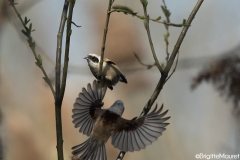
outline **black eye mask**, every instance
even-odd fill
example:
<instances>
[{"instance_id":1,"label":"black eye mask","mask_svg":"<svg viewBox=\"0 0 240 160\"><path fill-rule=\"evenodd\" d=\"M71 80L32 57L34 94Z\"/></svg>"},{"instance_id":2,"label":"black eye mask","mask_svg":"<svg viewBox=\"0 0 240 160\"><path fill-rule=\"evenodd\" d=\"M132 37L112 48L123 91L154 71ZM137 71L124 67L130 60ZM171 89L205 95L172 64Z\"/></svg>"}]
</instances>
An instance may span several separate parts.
<instances>
[{"instance_id":1,"label":"black eye mask","mask_svg":"<svg viewBox=\"0 0 240 160\"><path fill-rule=\"evenodd\" d=\"M91 57L91 59L94 63L98 63L99 61L97 57Z\"/></svg>"}]
</instances>

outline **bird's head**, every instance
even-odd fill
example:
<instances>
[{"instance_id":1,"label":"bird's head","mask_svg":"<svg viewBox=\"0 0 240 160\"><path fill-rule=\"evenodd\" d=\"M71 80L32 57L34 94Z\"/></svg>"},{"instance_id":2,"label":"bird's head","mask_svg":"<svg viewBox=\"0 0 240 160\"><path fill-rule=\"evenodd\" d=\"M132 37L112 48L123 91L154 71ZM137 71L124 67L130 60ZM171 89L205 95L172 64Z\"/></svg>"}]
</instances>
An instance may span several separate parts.
<instances>
[{"instance_id":1,"label":"bird's head","mask_svg":"<svg viewBox=\"0 0 240 160\"><path fill-rule=\"evenodd\" d=\"M83 59L85 59L89 62L94 63L99 63L100 60L100 56L99 56L95 54L89 53L91 54L86 55L88 56Z\"/></svg>"},{"instance_id":2,"label":"bird's head","mask_svg":"<svg viewBox=\"0 0 240 160\"><path fill-rule=\"evenodd\" d=\"M108 110L117 114L121 116L123 114L124 110L124 105L122 101L120 100L119 100L115 101L115 102Z\"/></svg>"}]
</instances>

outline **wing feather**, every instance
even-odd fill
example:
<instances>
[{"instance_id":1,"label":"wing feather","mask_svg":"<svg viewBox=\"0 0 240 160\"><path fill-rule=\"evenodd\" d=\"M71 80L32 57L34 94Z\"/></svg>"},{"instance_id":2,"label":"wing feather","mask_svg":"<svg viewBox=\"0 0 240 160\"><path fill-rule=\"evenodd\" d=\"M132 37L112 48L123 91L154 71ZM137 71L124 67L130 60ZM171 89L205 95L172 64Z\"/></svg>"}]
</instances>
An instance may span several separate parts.
<instances>
[{"instance_id":1,"label":"wing feather","mask_svg":"<svg viewBox=\"0 0 240 160\"><path fill-rule=\"evenodd\" d=\"M138 129L138 130L140 134L139 133L140 137L140 138L143 142L145 146L148 145L152 144L150 143L152 142L148 139L149 137L149 135L148 137L144 131L143 131L142 127Z\"/></svg>"},{"instance_id":2,"label":"wing feather","mask_svg":"<svg viewBox=\"0 0 240 160\"><path fill-rule=\"evenodd\" d=\"M138 129L134 134L136 135L136 141L138 142L140 149L144 149L145 147L143 140L140 138L140 134Z\"/></svg>"},{"instance_id":3,"label":"wing feather","mask_svg":"<svg viewBox=\"0 0 240 160\"><path fill-rule=\"evenodd\" d=\"M98 81L94 81L93 84L92 89L94 90L92 90L94 95L96 99L100 99L100 97L98 95L97 82Z\"/></svg>"},{"instance_id":4,"label":"wing feather","mask_svg":"<svg viewBox=\"0 0 240 160\"><path fill-rule=\"evenodd\" d=\"M79 127L79 132L89 136L91 134L94 124L95 118L96 120L97 115L101 113L101 107L103 106L103 102L102 101L106 92L107 88L107 86L94 80L91 87L91 83L87 85L87 89L83 87L82 91L76 99L75 103L74 103L72 111L73 115L72 114L73 122L76 128Z\"/></svg>"},{"instance_id":5,"label":"wing feather","mask_svg":"<svg viewBox=\"0 0 240 160\"><path fill-rule=\"evenodd\" d=\"M87 91L91 97L95 100L98 98L96 97L95 96L93 90L90 83L88 83L87 87Z\"/></svg>"},{"instance_id":6,"label":"wing feather","mask_svg":"<svg viewBox=\"0 0 240 160\"><path fill-rule=\"evenodd\" d=\"M158 110L157 108L157 104L156 107L148 114L138 119L135 118L131 120L127 120L122 118L121 119L119 123L119 126L117 126L118 130L113 133L112 138L112 145L116 148L117 148L126 152L129 151L131 152L140 150L145 148L146 146L151 144L158 139L158 137L162 135L162 132L167 129L165 127L170 123L163 123L166 121L171 117L163 117L167 114L168 110L167 110L162 113L161 113L163 109L163 104Z\"/></svg>"},{"instance_id":7,"label":"wing feather","mask_svg":"<svg viewBox=\"0 0 240 160\"><path fill-rule=\"evenodd\" d=\"M88 104L89 104L93 103L83 95L85 94L80 93L82 94L79 94L79 98L82 102L83 101Z\"/></svg>"},{"instance_id":8,"label":"wing feather","mask_svg":"<svg viewBox=\"0 0 240 160\"><path fill-rule=\"evenodd\" d=\"M122 133L124 134L124 138L122 148L122 150L128 150L128 139L127 132Z\"/></svg>"},{"instance_id":9,"label":"wing feather","mask_svg":"<svg viewBox=\"0 0 240 160\"><path fill-rule=\"evenodd\" d=\"M132 142L131 142L133 147L133 151L139 151L140 149L140 148L136 140L136 138L133 132L129 132L131 136Z\"/></svg>"},{"instance_id":10,"label":"wing feather","mask_svg":"<svg viewBox=\"0 0 240 160\"><path fill-rule=\"evenodd\" d=\"M133 146L133 142L131 134L131 132L127 132L128 136L127 134L128 139L127 144L128 142L127 146L128 144L128 149L130 152L134 151Z\"/></svg>"},{"instance_id":11,"label":"wing feather","mask_svg":"<svg viewBox=\"0 0 240 160\"><path fill-rule=\"evenodd\" d=\"M82 91L83 92L79 94L83 94L90 102L94 103L94 98L92 97L91 96L85 88L83 88Z\"/></svg>"}]
</instances>

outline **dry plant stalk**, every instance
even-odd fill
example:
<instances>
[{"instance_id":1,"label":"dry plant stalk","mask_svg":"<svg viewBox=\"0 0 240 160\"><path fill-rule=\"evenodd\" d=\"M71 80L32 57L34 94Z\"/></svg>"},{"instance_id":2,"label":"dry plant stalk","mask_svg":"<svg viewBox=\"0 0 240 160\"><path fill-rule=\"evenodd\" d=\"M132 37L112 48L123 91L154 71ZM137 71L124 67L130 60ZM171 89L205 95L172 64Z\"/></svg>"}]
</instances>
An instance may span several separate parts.
<instances>
[{"instance_id":1,"label":"dry plant stalk","mask_svg":"<svg viewBox=\"0 0 240 160\"><path fill-rule=\"evenodd\" d=\"M57 37L56 61L55 72L55 92L54 90L50 80L42 64L42 60L41 56L36 54L35 48L36 44L31 35L32 29L32 22L28 27L27 25L30 20L26 16L24 20L23 20L20 14L17 10L15 6L16 5L13 0L8 0L10 4L13 8L21 22L24 28L24 30L22 30L23 34L27 37L27 40L34 56L36 60L36 64L42 71L44 75L43 79L45 80L45 81L49 86L52 92L53 96L55 100L55 110L56 124L57 150L58 160L64 160L63 149L62 127L61 108L64 95L65 91L67 74L68 68L69 53L70 41L71 31L72 17L75 0L65 0L61 17L60 25ZM61 76L61 62L62 44L62 40L64 29L64 27L67 20L66 40L65 51L64 64L62 77ZM62 78L62 81L60 79ZM69 7L69 12L68 10Z\"/></svg>"}]
</instances>

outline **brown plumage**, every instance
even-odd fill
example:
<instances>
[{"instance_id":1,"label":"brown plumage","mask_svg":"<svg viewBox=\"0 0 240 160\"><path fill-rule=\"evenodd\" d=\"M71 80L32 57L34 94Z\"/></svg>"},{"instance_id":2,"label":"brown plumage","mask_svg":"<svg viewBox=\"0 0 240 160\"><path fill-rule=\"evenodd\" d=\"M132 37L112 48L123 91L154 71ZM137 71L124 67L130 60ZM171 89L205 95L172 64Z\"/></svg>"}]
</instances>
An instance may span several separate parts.
<instances>
[{"instance_id":1,"label":"brown plumage","mask_svg":"<svg viewBox=\"0 0 240 160\"><path fill-rule=\"evenodd\" d=\"M89 139L81 144L73 147L72 149L73 159L96 160L107 160L106 152L105 148L105 144L110 136L112 140L112 144L114 147L127 152L128 151L132 152L137 151L144 148L148 145L157 140L164 130L169 123L163 123L171 117L162 118L167 114L168 111L166 111L161 114L163 107L162 105L160 109L155 108L152 112L143 117L139 118L134 118L131 120L127 120L121 117L124 111L124 106L122 100L117 100L110 108L106 109L100 109L103 105L102 101L105 95L107 87L103 82L98 83L97 81L94 81L92 86L88 83L87 90L83 88L77 99L74 105L73 114L73 122L76 128L80 126L79 132L89 136Z\"/></svg>"},{"instance_id":2,"label":"brown plumage","mask_svg":"<svg viewBox=\"0 0 240 160\"><path fill-rule=\"evenodd\" d=\"M98 75L100 64L100 59L101 57L95 54L88 54L85 58L87 61L90 69L95 78L99 80L104 80L108 87L109 88L112 90L114 85L116 85L119 81L125 83L127 83L127 80L125 76L117 65L112 61L106 58L103 58L103 62L102 71L101 75Z\"/></svg>"}]
</instances>

